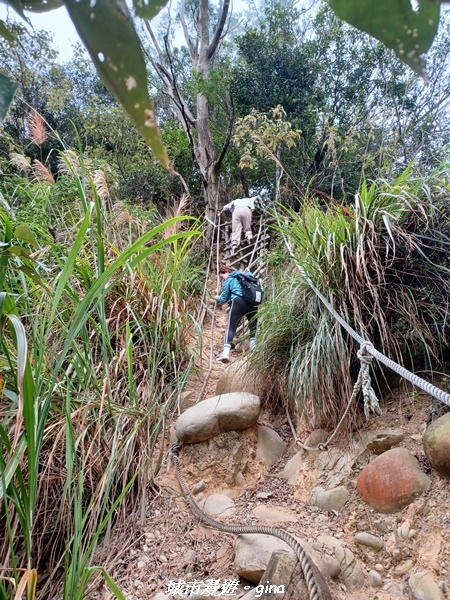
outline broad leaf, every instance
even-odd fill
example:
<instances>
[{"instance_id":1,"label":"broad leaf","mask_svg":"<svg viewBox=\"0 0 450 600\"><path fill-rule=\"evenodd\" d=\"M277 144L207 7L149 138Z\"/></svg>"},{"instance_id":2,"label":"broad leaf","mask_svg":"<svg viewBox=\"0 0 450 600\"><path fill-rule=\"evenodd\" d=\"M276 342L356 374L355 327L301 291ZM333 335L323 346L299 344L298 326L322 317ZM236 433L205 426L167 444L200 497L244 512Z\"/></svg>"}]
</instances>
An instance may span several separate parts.
<instances>
[{"instance_id":1,"label":"broad leaf","mask_svg":"<svg viewBox=\"0 0 450 600\"><path fill-rule=\"evenodd\" d=\"M14 94L18 87L18 84L10 79L4 74L0 73L0 125L2 124L6 116L9 107L13 98Z\"/></svg>"},{"instance_id":2,"label":"broad leaf","mask_svg":"<svg viewBox=\"0 0 450 600\"><path fill-rule=\"evenodd\" d=\"M13 234L15 238L28 243L34 247L35 249L39 249L38 244L34 235L30 228L24 223L20 223L16 228Z\"/></svg>"},{"instance_id":3,"label":"broad leaf","mask_svg":"<svg viewBox=\"0 0 450 600\"><path fill-rule=\"evenodd\" d=\"M10 30L2 20L0 20L0 37L2 37L8 41L11 42L15 41L16 37Z\"/></svg>"},{"instance_id":4,"label":"broad leaf","mask_svg":"<svg viewBox=\"0 0 450 600\"><path fill-rule=\"evenodd\" d=\"M11 246L6 250L10 253L18 257L25 259L29 261L31 260L31 258L27 250L23 247L19 245L15 246Z\"/></svg>"},{"instance_id":5,"label":"broad leaf","mask_svg":"<svg viewBox=\"0 0 450 600\"><path fill-rule=\"evenodd\" d=\"M168 2L168 0L133 0L133 4L136 15L147 19L151 19L157 15L160 11Z\"/></svg>"},{"instance_id":6,"label":"broad leaf","mask_svg":"<svg viewBox=\"0 0 450 600\"><path fill-rule=\"evenodd\" d=\"M418 10L413 10L410 0L329 0L329 5L339 17L352 25L376 38L389 48L393 49L398 57L420 75L425 76L425 63L421 56L429 50L437 31L439 20L439 3L435 0L417 0Z\"/></svg>"},{"instance_id":7,"label":"broad leaf","mask_svg":"<svg viewBox=\"0 0 450 600\"><path fill-rule=\"evenodd\" d=\"M64 0L72 21L90 54L99 74L108 88L122 105L152 150L156 157L166 169L171 170L170 163L157 126L153 104L149 96L147 86L147 73L140 41L125 3L120 0L95 0Z\"/></svg>"}]
</instances>

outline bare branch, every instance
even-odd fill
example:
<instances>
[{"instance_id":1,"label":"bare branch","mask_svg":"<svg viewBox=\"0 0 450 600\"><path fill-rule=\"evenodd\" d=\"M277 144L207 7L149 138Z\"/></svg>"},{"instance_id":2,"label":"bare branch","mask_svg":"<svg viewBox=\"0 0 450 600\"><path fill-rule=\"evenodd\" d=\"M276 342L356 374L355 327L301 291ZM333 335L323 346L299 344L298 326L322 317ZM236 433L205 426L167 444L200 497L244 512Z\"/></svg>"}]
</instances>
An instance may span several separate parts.
<instances>
[{"instance_id":1,"label":"bare branch","mask_svg":"<svg viewBox=\"0 0 450 600\"><path fill-rule=\"evenodd\" d=\"M179 16L184 35L189 51L192 60L195 61L198 56L197 47L189 33L186 21L186 0L182 0L181 5Z\"/></svg>"},{"instance_id":2,"label":"bare branch","mask_svg":"<svg viewBox=\"0 0 450 600\"><path fill-rule=\"evenodd\" d=\"M156 38L150 25L150 24L147 19L143 19L147 30L151 38L154 47L157 52L160 62L164 63L164 56Z\"/></svg>"},{"instance_id":3,"label":"bare branch","mask_svg":"<svg viewBox=\"0 0 450 600\"><path fill-rule=\"evenodd\" d=\"M217 27L212 40L208 48L207 55L208 60L212 58L217 49L219 43L227 20L230 4L230 0L224 0L220 17L218 22Z\"/></svg>"},{"instance_id":4,"label":"bare branch","mask_svg":"<svg viewBox=\"0 0 450 600\"><path fill-rule=\"evenodd\" d=\"M185 100L180 93L176 80L173 64L173 58L169 46L167 37L164 38L167 56L169 61L170 74L166 71L168 80L170 81L170 89L168 90L175 104L182 113L182 117L181 121L186 123L186 131L190 136L190 126L196 126L196 119L190 110Z\"/></svg>"},{"instance_id":5,"label":"bare branch","mask_svg":"<svg viewBox=\"0 0 450 600\"><path fill-rule=\"evenodd\" d=\"M173 173L173 174L179 178L182 185L187 195L190 196L190 193L189 188L186 182L180 173L174 170Z\"/></svg>"}]
</instances>

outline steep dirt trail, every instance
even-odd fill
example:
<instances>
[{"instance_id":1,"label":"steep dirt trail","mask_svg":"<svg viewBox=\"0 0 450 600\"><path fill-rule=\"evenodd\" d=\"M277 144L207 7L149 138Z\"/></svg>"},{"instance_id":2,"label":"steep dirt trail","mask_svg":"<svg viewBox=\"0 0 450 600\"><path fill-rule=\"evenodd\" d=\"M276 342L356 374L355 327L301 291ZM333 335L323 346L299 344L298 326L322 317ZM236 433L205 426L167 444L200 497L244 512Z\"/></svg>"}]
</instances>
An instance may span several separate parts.
<instances>
[{"instance_id":1,"label":"steep dirt trail","mask_svg":"<svg viewBox=\"0 0 450 600\"><path fill-rule=\"evenodd\" d=\"M405 445L417 458L433 481L430 490L398 515L379 515L362 503L356 490L357 469L346 482L351 498L339 513L318 510L305 500L301 481L291 485L275 476L298 450L294 445L290 428L282 417L274 418L262 413L259 422L275 429L288 445L287 455L269 469L255 458L255 465L246 487L231 490L225 483L222 461L229 449L222 440L216 445L207 442L200 450L195 465L184 464L185 477L191 490L200 480L191 474L201 467L208 473L206 494L227 491L235 502L235 513L226 521L237 524L255 524L260 522L252 512L260 505L279 508L299 515L295 522L275 523L300 538L308 541L317 552L332 554L331 550L318 541L319 534L341 541L351 549L366 574L374 568L383 576L383 589L366 588L351 593L338 581L328 582L335 600L399 600L409 598L407 582L410 571L428 570L443 587L450 584L450 507L448 502L449 484L431 471L423 453L421 437L429 417L430 399L426 394L410 390L385 395L381 400L382 415L373 417L363 429L368 432L395 427L405 430ZM111 557L111 545L116 548L110 572L129 600L149 600L169 589L170 581L204 581L208 578L235 580L234 562L234 536L203 527L181 497L174 470L164 463L157 480L158 492L150 491L145 516L141 524L136 527L134 540L129 542L129 531L124 535L125 545L120 546L120 531L116 530L114 538L105 550L103 565ZM222 346L228 315L224 306L216 310L215 330L211 331L211 319L208 315L204 320L202 353L198 355L196 368L186 388L197 398L207 375L210 371L204 399L214 395L217 382L226 367L214 359ZM383 536L386 549L378 554L354 545L355 533L362 530ZM417 538L410 543L398 539L397 529L407 522L418 531ZM334 451L351 459L348 440L342 440L334 445ZM113 598L104 586L92 594L91 598ZM244 445L254 446L256 438L252 431L245 434ZM242 356L244 349L238 347L233 352L232 361ZM210 340L214 347L211 370ZM386 529L384 534L377 530L378 525ZM230 437L230 444L236 443L235 437ZM356 439L363 431L353 433ZM170 445L166 435L165 446ZM229 600L236 596L223 596ZM405 564L410 570L403 571Z\"/></svg>"}]
</instances>

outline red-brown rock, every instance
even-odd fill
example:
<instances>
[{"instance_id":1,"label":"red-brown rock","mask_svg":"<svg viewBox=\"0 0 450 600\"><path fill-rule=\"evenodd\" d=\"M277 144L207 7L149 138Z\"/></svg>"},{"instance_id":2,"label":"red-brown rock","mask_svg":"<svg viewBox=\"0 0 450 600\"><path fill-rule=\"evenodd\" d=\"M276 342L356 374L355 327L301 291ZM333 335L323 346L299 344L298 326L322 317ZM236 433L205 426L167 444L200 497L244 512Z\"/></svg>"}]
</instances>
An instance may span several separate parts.
<instances>
[{"instance_id":1,"label":"red-brown rock","mask_svg":"<svg viewBox=\"0 0 450 600\"><path fill-rule=\"evenodd\" d=\"M433 468L439 473L446 478L450 479L450 413L448 413L433 422L426 430L423 439L423 445L424 451Z\"/></svg>"},{"instance_id":2,"label":"red-brown rock","mask_svg":"<svg viewBox=\"0 0 450 600\"><path fill-rule=\"evenodd\" d=\"M357 488L364 501L380 513L393 513L398 512L408 505L429 488L431 481L420 469L417 461L406 448L395 448L385 452L376 458L363 469L358 477Z\"/></svg>"}]
</instances>

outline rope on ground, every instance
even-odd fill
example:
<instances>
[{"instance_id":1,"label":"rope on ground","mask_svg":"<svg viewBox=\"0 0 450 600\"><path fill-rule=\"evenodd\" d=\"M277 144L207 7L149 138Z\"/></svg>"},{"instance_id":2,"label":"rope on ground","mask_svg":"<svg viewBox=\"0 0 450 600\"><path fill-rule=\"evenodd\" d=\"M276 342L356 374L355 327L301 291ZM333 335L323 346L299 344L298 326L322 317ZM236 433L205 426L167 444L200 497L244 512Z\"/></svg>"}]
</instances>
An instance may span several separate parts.
<instances>
[{"instance_id":1,"label":"rope on ground","mask_svg":"<svg viewBox=\"0 0 450 600\"><path fill-rule=\"evenodd\" d=\"M290 546L294 551L299 561L305 580L308 590L310 600L333 600L328 586L320 572L314 564L299 541L292 535L286 531L275 527L263 525L239 525L227 524L214 520L201 510L192 496L183 478L178 458L178 453L180 448L180 444L176 444L170 448L169 456L173 461L180 486L188 503L194 512L203 522L217 530L238 535L239 534L262 534L274 536L282 540Z\"/></svg>"},{"instance_id":2,"label":"rope on ground","mask_svg":"<svg viewBox=\"0 0 450 600\"><path fill-rule=\"evenodd\" d=\"M311 288L330 312L341 325L361 346L365 345L366 351L380 362L393 370L398 374L433 397L450 406L450 394L447 393L428 382L422 379L387 357L377 350L370 341L364 339L338 314L334 308L312 282L298 262L281 228L281 225L278 219L278 215L276 215L286 247L298 270ZM369 392L368 406L374 402ZM368 375L369 380L370 385L370 375Z\"/></svg>"}]
</instances>

